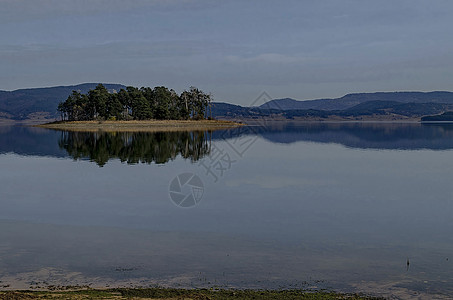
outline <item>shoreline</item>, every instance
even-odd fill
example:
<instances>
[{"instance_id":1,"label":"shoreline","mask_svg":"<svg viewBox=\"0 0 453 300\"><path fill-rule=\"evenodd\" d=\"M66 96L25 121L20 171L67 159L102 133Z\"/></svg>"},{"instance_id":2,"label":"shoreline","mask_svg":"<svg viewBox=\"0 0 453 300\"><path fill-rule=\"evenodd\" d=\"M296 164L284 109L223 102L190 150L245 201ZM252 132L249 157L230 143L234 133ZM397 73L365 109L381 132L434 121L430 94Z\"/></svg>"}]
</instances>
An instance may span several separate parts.
<instances>
[{"instance_id":1,"label":"shoreline","mask_svg":"<svg viewBox=\"0 0 453 300\"><path fill-rule=\"evenodd\" d=\"M354 293L340 293L331 291L294 289L286 290L261 290L239 289L175 289L158 287L154 288L123 288L101 289L95 289L75 287L58 289L45 291L18 290L12 291L0 291L0 299L102 299L161 299L165 300L184 299L274 299L386 299L379 297Z\"/></svg>"},{"instance_id":2,"label":"shoreline","mask_svg":"<svg viewBox=\"0 0 453 300\"><path fill-rule=\"evenodd\" d=\"M353 124L452 124L453 121L421 121L417 118L411 119L321 119L296 118L292 119L274 118L221 118L213 120L171 120L119 121L61 121L37 119L35 120L22 120L0 119L0 126L22 126L57 130L87 132L97 132L101 131L110 132L147 132L178 131L202 131L206 130L210 131L234 128L242 126L260 126L272 124L292 123L309 124L342 124L346 123ZM48 123L41 123L46 120Z\"/></svg>"},{"instance_id":3,"label":"shoreline","mask_svg":"<svg viewBox=\"0 0 453 300\"><path fill-rule=\"evenodd\" d=\"M72 131L97 132L99 131L110 132L126 132L130 131L139 132L179 131L204 131L208 130L209 131L233 128L245 125L244 124L231 121L217 120L146 120L144 121L58 121L44 124L34 125L32 127L44 128L57 130Z\"/></svg>"}]
</instances>

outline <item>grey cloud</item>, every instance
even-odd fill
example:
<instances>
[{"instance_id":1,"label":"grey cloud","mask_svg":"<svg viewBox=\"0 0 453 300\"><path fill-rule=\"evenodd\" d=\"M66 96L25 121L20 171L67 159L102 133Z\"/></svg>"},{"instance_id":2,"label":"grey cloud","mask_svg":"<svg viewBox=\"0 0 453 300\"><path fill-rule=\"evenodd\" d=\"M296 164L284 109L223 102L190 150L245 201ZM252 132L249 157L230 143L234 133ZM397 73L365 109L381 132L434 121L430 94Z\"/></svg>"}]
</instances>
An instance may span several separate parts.
<instances>
[{"instance_id":1,"label":"grey cloud","mask_svg":"<svg viewBox=\"0 0 453 300\"><path fill-rule=\"evenodd\" d=\"M318 1L283 1L259 0L246 1L170 0L152 1L138 0L60 1L0 0L0 35L1 89L9 89L52 84L70 84L89 81L116 82L135 85L161 84L180 89L195 85L213 93L223 100L250 99L265 89L275 97L288 96L302 99L315 97L340 96L349 92L362 90L452 89L453 40L451 36L453 2L442 0L430 1L426 0L372 1L368 0Z\"/></svg>"},{"instance_id":2,"label":"grey cloud","mask_svg":"<svg viewBox=\"0 0 453 300\"><path fill-rule=\"evenodd\" d=\"M212 2L205 0L105 0L38 0L1 0L0 23L39 20L55 17L59 17L85 15L93 15L115 13L122 13L139 12L143 10L166 11L198 9L202 9L212 6Z\"/></svg>"}]
</instances>

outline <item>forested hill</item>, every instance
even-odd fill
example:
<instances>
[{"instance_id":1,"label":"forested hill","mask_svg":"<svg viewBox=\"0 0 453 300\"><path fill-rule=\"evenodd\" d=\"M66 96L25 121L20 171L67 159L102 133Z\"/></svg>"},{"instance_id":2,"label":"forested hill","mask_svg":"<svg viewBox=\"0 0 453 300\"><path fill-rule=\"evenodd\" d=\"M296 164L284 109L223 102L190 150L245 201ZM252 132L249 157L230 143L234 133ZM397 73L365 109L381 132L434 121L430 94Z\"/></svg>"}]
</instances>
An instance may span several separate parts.
<instances>
[{"instance_id":1,"label":"forested hill","mask_svg":"<svg viewBox=\"0 0 453 300\"><path fill-rule=\"evenodd\" d=\"M213 112L213 117L221 117L226 116L232 118L241 118L274 117L286 119L319 120L387 120L385 121L398 120L417 119L429 115L436 115L453 110L453 92L378 92L376 93L367 93L349 94L340 98L330 99L323 99L299 101L291 98L275 99L267 102L259 106L247 108L224 103L214 103Z\"/></svg>"},{"instance_id":2,"label":"forested hill","mask_svg":"<svg viewBox=\"0 0 453 300\"><path fill-rule=\"evenodd\" d=\"M297 110L306 110L310 109L319 110L343 110L348 109L365 102L374 101L390 101L404 103L436 103L453 104L453 92L439 91L435 91L433 92L387 92L365 93L360 93L348 94L340 98L327 99L305 100L301 101L290 98L279 99L275 99L265 103L260 106L261 109Z\"/></svg>"},{"instance_id":3,"label":"forested hill","mask_svg":"<svg viewBox=\"0 0 453 300\"><path fill-rule=\"evenodd\" d=\"M12 91L0 91L0 117L19 120L32 118L39 114L44 117L51 118L55 118L58 116L57 109L58 104L66 99L71 94L73 90L78 91L81 93L86 93L90 90L95 88L99 83L85 83L77 85L40 88L23 89ZM117 84L102 84L111 92L118 91L123 88L127 88L123 85Z\"/></svg>"}]
</instances>

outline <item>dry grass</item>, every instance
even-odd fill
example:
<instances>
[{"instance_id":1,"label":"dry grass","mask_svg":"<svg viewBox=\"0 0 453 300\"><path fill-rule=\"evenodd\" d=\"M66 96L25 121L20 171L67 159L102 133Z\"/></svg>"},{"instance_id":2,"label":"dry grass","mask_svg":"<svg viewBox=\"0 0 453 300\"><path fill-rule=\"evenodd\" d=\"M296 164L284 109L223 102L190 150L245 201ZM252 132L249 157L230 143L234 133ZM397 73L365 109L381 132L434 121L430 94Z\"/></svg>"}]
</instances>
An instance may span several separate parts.
<instances>
[{"instance_id":1,"label":"dry grass","mask_svg":"<svg viewBox=\"0 0 453 300\"><path fill-rule=\"evenodd\" d=\"M147 120L143 121L86 121L54 122L45 124L35 125L37 127L60 130L73 131L95 132L99 131L112 132L132 132L130 131L139 132L179 131L215 130L231 128L244 125L233 121L210 120Z\"/></svg>"}]
</instances>

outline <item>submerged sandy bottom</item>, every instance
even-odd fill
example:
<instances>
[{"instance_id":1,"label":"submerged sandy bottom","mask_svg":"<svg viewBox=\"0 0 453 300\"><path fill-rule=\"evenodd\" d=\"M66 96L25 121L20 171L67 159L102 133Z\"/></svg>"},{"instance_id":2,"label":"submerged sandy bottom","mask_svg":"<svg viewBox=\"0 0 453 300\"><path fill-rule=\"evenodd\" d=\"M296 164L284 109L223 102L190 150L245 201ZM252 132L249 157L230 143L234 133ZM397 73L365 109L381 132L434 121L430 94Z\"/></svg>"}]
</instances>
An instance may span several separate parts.
<instances>
[{"instance_id":1,"label":"submerged sandy bottom","mask_svg":"<svg viewBox=\"0 0 453 300\"><path fill-rule=\"evenodd\" d=\"M273 289L287 288L294 289L327 289L345 293L358 292L384 297L396 296L401 299L416 299L449 298L416 284L410 274L402 272L401 276L384 277L367 268L364 258L337 251L331 252L327 249L323 253L314 249L279 245L269 241L209 233L159 232L132 229L39 224L1 221L0 246L0 290L41 290L91 287L99 289L119 287L140 287L207 288L211 287L230 288Z\"/></svg>"}]
</instances>

